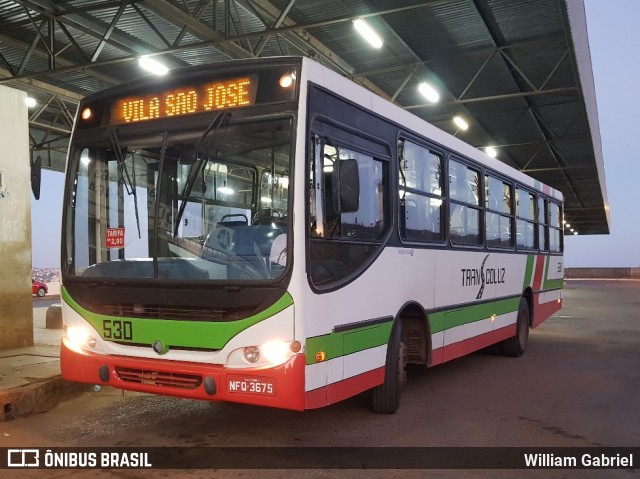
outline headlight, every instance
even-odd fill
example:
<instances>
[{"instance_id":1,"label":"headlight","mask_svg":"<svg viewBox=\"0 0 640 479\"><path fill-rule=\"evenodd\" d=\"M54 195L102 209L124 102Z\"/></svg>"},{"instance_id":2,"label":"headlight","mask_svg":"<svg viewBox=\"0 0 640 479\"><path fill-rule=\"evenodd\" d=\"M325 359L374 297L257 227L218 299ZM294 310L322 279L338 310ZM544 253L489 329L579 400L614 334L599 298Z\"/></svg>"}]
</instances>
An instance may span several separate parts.
<instances>
[{"instance_id":1,"label":"headlight","mask_svg":"<svg viewBox=\"0 0 640 479\"><path fill-rule=\"evenodd\" d=\"M284 363L295 354L302 350L302 344L298 341L271 340L259 346L248 346L234 350L229 355L226 366L232 368L255 367L270 367L279 365Z\"/></svg>"},{"instance_id":2,"label":"headlight","mask_svg":"<svg viewBox=\"0 0 640 479\"><path fill-rule=\"evenodd\" d=\"M260 358L260 351L258 347L254 346L244 347L244 355L246 360L250 363L254 364L258 362Z\"/></svg>"},{"instance_id":3,"label":"headlight","mask_svg":"<svg viewBox=\"0 0 640 479\"><path fill-rule=\"evenodd\" d=\"M263 355L266 360L274 364L280 364L286 361L291 354L290 348L289 347L290 343L279 340L273 340L275 341L270 341L262 345L261 350Z\"/></svg>"},{"instance_id":4,"label":"headlight","mask_svg":"<svg viewBox=\"0 0 640 479\"><path fill-rule=\"evenodd\" d=\"M83 326L69 326L66 330L66 335L70 342L77 346L85 346L90 335L88 329Z\"/></svg>"},{"instance_id":5,"label":"headlight","mask_svg":"<svg viewBox=\"0 0 640 479\"><path fill-rule=\"evenodd\" d=\"M87 347L94 348L97 346L97 341L95 337L91 336L91 331L85 326L79 325L81 326L65 326L65 335L71 346L77 351Z\"/></svg>"}]
</instances>

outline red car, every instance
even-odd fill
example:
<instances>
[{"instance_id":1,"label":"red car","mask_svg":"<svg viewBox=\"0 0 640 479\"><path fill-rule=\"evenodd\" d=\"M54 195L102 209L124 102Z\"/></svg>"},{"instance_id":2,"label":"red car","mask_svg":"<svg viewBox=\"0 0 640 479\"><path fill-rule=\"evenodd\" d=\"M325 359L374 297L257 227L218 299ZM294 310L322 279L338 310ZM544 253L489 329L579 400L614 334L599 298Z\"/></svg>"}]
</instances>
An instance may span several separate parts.
<instances>
[{"instance_id":1,"label":"red car","mask_svg":"<svg viewBox=\"0 0 640 479\"><path fill-rule=\"evenodd\" d=\"M45 296L48 292L48 289L46 284L42 282L35 280L32 279L32 294L41 297Z\"/></svg>"}]
</instances>

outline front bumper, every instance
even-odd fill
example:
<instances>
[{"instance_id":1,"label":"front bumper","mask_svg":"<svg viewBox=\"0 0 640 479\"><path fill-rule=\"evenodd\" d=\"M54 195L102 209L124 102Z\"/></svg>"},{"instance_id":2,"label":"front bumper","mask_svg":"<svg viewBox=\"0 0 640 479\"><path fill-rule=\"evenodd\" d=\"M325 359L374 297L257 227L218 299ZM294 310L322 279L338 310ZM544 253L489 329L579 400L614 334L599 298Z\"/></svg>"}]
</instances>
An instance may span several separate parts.
<instances>
[{"instance_id":1,"label":"front bumper","mask_svg":"<svg viewBox=\"0 0 640 479\"><path fill-rule=\"evenodd\" d=\"M281 365L269 368L230 369L220 365L157 359L138 358L125 356L97 354L73 349L67 344L67 339L63 337L60 356L62 376L65 380L109 386L121 389L202 400L234 402L296 410L305 410L305 354L297 354Z\"/></svg>"}]
</instances>

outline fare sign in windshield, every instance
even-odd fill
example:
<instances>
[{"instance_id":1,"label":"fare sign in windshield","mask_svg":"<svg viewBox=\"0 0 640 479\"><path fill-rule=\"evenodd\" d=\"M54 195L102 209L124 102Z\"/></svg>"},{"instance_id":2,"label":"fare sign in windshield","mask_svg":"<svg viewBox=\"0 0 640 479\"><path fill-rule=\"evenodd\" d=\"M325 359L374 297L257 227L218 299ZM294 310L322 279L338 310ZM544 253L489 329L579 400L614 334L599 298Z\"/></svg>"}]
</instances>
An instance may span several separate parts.
<instances>
[{"instance_id":1,"label":"fare sign in windshield","mask_svg":"<svg viewBox=\"0 0 640 479\"><path fill-rule=\"evenodd\" d=\"M190 87L174 88L152 94L140 96L133 96L117 100L112 109L111 119L113 124L142 122L158 119L176 117L225 109L243 107L255 104L257 85L257 75L252 75L239 78L217 80Z\"/></svg>"}]
</instances>

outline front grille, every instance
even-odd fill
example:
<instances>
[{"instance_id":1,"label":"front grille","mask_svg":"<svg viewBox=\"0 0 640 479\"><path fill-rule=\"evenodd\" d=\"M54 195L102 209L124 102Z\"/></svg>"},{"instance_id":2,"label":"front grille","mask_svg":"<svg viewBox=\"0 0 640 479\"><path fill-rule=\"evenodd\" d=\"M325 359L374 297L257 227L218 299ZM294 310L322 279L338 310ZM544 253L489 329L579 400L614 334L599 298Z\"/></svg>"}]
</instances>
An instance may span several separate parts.
<instances>
[{"instance_id":1,"label":"front grille","mask_svg":"<svg viewBox=\"0 0 640 479\"><path fill-rule=\"evenodd\" d=\"M96 304L92 309L99 313L111 316L157 319L184 320L193 321L221 321L228 320L229 312L221 309L207 308L170 307L159 305L113 304Z\"/></svg>"},{"instance_id":2,"label":"front grille","mask_svg":"<svg viewBox=\"0 0 640 479\"><path fill-rule=\"evenodd\" d=\"M184 389L194 389L200 386L202 382L202 377L194 375L136 369L130 368L116 367L116 372L120 379L127 382L164 387L170 387Z\"/></svg>"},{"instance_id":3,"label":"front grille","mask_svg":"<svg viewBox=\"0 0 640 479\"><path fill-rule=\"evenodd\" d=\"M188 351L203 352L210 353L219 351L219 349L190 346L183 346L167 345L169 350L181 350ZM152 344L141 343L137 343L125 341L112 341L113 343L125 346L132 346L137 347L148 348L152 347Z\"/></svg>"}]
</instances>

